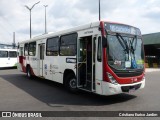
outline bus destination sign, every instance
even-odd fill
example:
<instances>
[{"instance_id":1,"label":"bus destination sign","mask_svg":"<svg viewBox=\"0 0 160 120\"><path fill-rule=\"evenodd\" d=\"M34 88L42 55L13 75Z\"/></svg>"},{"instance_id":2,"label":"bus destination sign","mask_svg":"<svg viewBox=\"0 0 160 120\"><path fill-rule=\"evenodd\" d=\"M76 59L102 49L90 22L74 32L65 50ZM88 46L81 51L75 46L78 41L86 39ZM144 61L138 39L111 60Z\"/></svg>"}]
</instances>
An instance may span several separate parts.
<instances>
[{"instance_id":1,"label":"bus destination sign","mask_svg":"<svg viewBox=\"0 0 160 120\"><path fill-rule=\"evenodd\" d=\"M118 24L107 24L106 22L105 26L106 30L112 32L121 33L130 34L137 35L141 35L140 30L136 28L130 26Z\"/></svg>"}]
</instances>

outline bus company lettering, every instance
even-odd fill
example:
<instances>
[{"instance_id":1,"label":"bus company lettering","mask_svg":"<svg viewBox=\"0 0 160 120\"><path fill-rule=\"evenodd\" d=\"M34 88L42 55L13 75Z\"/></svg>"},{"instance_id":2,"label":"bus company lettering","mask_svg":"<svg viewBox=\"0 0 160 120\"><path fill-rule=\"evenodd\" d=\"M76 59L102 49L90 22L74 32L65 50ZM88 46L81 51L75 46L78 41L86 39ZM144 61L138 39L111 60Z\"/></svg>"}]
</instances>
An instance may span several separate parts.
<instances>
[{"instance_id":1,"label":"bus company lettering","mask_svg":"<svg viewBox=\"0 0 160 120\"><path fill-rule=\"evenodd\" d=\"M84 32L84 34L90 34L94 32L92 31L88 31Z\"/></svg>"},{"instance_id":2,"label":"bus company lettering","mask_svg":"<svg viewBox=\"0 0 160 120\"><path fill-rule=\"evenodd\" d=\"M37 61L37 58L31 58L32 61Z\"/></svg>"}]
</instances>

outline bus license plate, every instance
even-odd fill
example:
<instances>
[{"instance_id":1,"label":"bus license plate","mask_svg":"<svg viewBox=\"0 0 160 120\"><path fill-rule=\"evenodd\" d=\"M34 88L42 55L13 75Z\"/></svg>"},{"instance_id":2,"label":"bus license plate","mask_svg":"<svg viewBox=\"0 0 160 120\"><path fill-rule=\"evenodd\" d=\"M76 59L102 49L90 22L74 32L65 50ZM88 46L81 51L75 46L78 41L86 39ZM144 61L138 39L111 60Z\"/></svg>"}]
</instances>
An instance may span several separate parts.
<instances>
[{"instance_id":1,"label":"bus license plate","mask_svg":"<svg viewBox=\"0 0 160 120\"><path fill-rule=\"evenodd\" d=\"M129 88L129 93L131 93L135 91L135 88L131 88L130 90Z\"/></svg>"}]
</instances>

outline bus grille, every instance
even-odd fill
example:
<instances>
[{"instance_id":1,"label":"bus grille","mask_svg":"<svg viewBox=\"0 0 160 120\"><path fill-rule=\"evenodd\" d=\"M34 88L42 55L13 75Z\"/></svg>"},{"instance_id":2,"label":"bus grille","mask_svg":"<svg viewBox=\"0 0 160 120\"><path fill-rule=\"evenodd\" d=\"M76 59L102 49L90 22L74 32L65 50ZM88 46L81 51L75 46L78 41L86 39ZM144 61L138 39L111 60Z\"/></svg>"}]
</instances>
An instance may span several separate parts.
<instances>
[{"instance_id":1,"label":"bus grille","mask_svg":"<svg viewBox=\"0 0 160 120\"><path fill-rule=\"evenodd\" d=\"M121 88L123 93L124 92L130 92L128 91L133 89L136 90L140 88L141 86L141 84L136 84L138 85L130 86L122 86Z\"/></svg>"}]
</instances>

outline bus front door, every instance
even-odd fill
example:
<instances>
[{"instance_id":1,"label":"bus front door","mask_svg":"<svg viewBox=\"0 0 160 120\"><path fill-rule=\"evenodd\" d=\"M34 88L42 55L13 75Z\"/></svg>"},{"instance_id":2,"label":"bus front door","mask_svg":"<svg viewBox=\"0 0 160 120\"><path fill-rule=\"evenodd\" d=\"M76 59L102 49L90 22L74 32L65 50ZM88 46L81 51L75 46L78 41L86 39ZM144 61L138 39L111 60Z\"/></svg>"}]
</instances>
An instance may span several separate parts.
<instances>
[{"instance_id":1,"label":"bus front door","mask_svg":"<svg viewBox=\"0 0 160 120\"><path fill-rule=\"evenodd\" d=\"M40 77L44 77L44 54L45 48L45 44L39 44L39 68L38 66L39 70L38 68L39 74Z\"/></svg>"},{"instance_id":2,"label":"bus front door","mask_svg":"<svg viewBox=\"0 0 160 120\"><path fill-rule=\"evenodd\" d=\"M95 49L95 40L92 36L89 36L80 38L79 39L77 43L77 47L78 45L77 50L78 55L77 58L77 86L79 89L83 89L85 90L94 92L95 90L95 69L94 71L95 67L94 65L95 57L95 53L94 55Z\"/></svg>"}]
</instances>

